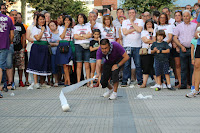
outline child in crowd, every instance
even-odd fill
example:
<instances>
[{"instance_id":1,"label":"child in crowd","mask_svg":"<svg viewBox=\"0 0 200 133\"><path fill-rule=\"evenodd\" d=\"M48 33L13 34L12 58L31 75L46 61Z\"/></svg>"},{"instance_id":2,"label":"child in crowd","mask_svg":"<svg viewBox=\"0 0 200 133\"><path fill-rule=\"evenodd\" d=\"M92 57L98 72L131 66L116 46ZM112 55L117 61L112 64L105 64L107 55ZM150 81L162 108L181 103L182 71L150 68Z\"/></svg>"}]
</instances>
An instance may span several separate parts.
<instances>
[{"instance_id":1,"label":"child in crowd","mask_svg":"<svg viewBox=\"0 0 200 133\"><path fill-rule=\"evenodd\" d=\"M193 38L191 42L192 46L191 44L191 59L193 66L195 63L195 54L197 46L197 39L195 38ZM189 98L194 96L195 88L195 84L194 80L195 76L194 78L195 69L194 69L192 77L192 81L191 92L187 94L186 93L186 97L188 97ZM199 93L198 91L197 93Z\"/></svg>"},{"instance_id":2,"label":"child in crowd","mask_svg":"<svg viewBox=\"0 0 200 133\"><path fill-rule=\"evenodd\" d=\"M154 56L155 64L155 72L157 80L158 88L159 91L162 88L161 77L162 74L165 74L166 79L167 83L167 88L170 90L175 90L171 85L170 83L169 68L168 53L170 53L170 47L167 42L165 42L162 40L166 37L165 32L164 30L158 30L156 33L156 42L153 42L153 43L151 47L151 51L152 49L151 53L156 55Z\"/></svg>"},{"instance_id":3,"label":"child in crowd","mask_svg":"<svg viewBox=\"0 0 200 133\"><path fill-rule=\"evenodd\" d=\"M199 8L200 7L199 3L195 3L191 14L192 14L192 18L196 19L194 18L198 17L197 14L197 12L196 12Z\"/></svg>"},{"instance_id":4,"label":"child in crowd","mask_svg":"<svg viewBox=\"0 0 200 133\"><path fill-rule=\"evenodd\" d=\"M100 37L101 33L99 29L94 29L93 32L93 40L90 41L90 59L91 73L91 78L93 78L96 68L96 53L98 49L100 46ZM91 81L90 88L93 88L93 81Z\"/></svg>"}]
</instances>

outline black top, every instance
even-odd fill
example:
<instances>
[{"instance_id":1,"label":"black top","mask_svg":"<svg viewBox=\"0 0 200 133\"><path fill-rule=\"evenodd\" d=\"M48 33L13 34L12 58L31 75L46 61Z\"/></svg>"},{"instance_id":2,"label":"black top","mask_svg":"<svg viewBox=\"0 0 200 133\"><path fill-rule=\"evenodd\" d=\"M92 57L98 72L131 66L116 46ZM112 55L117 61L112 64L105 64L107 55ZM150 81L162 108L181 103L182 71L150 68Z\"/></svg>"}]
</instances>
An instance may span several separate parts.
<instances>
[{"instance_id":1,"label":"black top","mask_svg":"<svg viewBox=\"0 0 200 133\"><path fill-rule=\"evenodd\" d=\"M164 42L160 43L154 42L153 43L151 47L151 51L152 50L155 48L153 47L157 47L158 50L165 50L170 49L170 47L167 42L162 41ZM158 55L155 51L154 55L155 53L155 57L153 57L157 60L162 61L168 61L168 54L164 53L159 53Z\"/></svg>"},{"instance_id":2,"label":"black top","mask_svg":"<svg viewBox=\"0 0 200 133\"><path fill-rule=\"evenodd\" d=\"M22 48L22 44L21 40L22 34L25 34L26 32L25 28L24 28L23 24L17 22L15 25L14 34L13 44L14 46L14 51L20 51Z\"/></svg>"},{"instance_id":3,"label":"black top","mask_svg":"<svg viewBox=\"0 0 200 133\"><path fill-rule=\"evenodd\" d=\"M91 40L90 42L90 46L94 48L97 47L99 47L99 41ZM96 59L96 54L97 50L93 51L91 51L90 54L90 58L92 58Z\"/></svg>"}]
</instances>

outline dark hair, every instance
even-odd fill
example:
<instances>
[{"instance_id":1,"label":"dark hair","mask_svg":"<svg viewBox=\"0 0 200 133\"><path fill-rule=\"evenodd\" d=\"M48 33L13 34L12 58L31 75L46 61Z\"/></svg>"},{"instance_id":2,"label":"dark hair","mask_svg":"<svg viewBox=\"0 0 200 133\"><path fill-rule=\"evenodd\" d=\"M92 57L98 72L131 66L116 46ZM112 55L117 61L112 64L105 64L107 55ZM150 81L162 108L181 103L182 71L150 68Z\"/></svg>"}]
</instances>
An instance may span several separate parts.
<instances>
[{"instance_id":1,"label":"dark hair","mask_svg":"<svg viewBox=\"0 0 200 133\"><path fill-rule=\"evenodd\" d=\"M153 11L153 16L159 17L160 13L159 11Z\"/></svg>"},{"instance_id":2,"label":"dark hair","mask_svg":"<svg viewBox=\"0 0 200 133\"><path fill-rule=\"evenodd\" d=\"M17 14L19 14L21 17L22 19L22 15L19 11Z\"/></svg>"},{"instance_id":3,"label":"dark hair","mask_svg":"<svg viewBox=\"0 0 200 133\"><path fill-rule=\"evenodd\" d=\"M134 8L132 7L127 10L129 11L130 10L134 10L136 14L137 12L138 11Z\"/></svg>"},{"instance_id":4,"label":"dark hair","mask_svg":"<svg viewBox=\"0 0 200 133\"><path fill-rule=\"evenodd\" d=\"M69 15L65 15L63 19L63 25L65 25L65 22L64 22L66 18L68 18L70 22L70 24L68 28L71 28L72 26L72 17ZM78 20L77 19L77 21L78 21Z\"/></svg>"},{"instance_id":5,"label":"dark hair","mask_svg":"<svg viewBox=\"0 0 200 133\"><path fill-rule=\"evenodd\" d=\"M148 21L147 19L144 25L144 29L147 30L146 24L149 22L153 23L152 24L152 28L154 29L154 23L152 19L148 19Z\"/></svg>"},{"instance_id":6,"label":"dark hair","mask_svg":"<svg viewBox=\"0 0 200 133\"><path fill-rule=\"evenodd\" d=\"M34 12L33 18L37 17L39 13L37 10L36 12Z\"/></svg>"},{"instance_id":7,"label":"dark hair","mask_svg":"<svg viewBox=\"0 0 200 133\"><path fill-rule=\"evenodd\" d=\"M101 33L102 32L98 29L93 29L92 31L93 35L96 31L97 32Z\"/></svg>"},{"instance_id":8,"label":"dark hair","mask_svg":"<svg viewBox=\"0 0 200 133\"><path fill-rule=\"evenodd\" d=\"M156 39L157 41L157 36L160 36L158 35L163 36L163 40L166 36L165 31L163 30L158 30L156 33Z\"/></svg>"},{"instance_id":9,"label":"dark hair","mask_svg":"<svg viewBox=\"0 0 200 133\"><path fill-rule=\"evenodd\" d=\"M161 13L159 16L158 21L158 25L160 25L160 19L161 15L165 15L166 20L165 23L166 24L168 24L168 17L166 13Z\"/></svg>"},{"instance_id":10,"label":"dark hair","mask_svg":"<svg viewBox=\"0 0 200 133\"><path fill-rule=\"evenodd\" d=\"M6 10L7 8L5 3L2 3L1 6L6 6L5 7ZM1 7L0 8L1 10Z\"/></svg>"},{"instance_id":11,"label":"dark hair","mask_svg":"<svg viewBox=\"0 0 200 133\"><path fill-rule=\"evenodd\" d=\"M166 9L170 12L170 9L167 7L165 7L161 10Z\"/></svg>"},{"instance_id":12,"label":"dark hair","mask_svg":"<svg viewBox=\"0 0 200 133\"><path fill-rule=\"evenodd\" d=\"M45 22L45 24L42 26L45 26L45 30L46 28L46 24L45 16L42 14L38 14L37 17L36 22L36 26L39 30L40 29L39 26L38 22L39 18L40 17L44 18Z\"/></svg>"},{"instance_id":13,"label":"dark hair","mask_svg":"<svg viewBox=\"0 0 200 133\"><path fill-rule=\"evenodd\" d=\"M110 46L110 43L108 39L103 39L100 41L100 45L104 45L109 44Z\"/></svg>"},{"instance_id":14,"label":"dark hair","mask_svg":"<svg viewBox=\"0 0 200 133\"><path fill-rule=\"evenodd\" d=\"M174 14L174 17L176 13L180 13L182 17L182 11L180 10L176 10Z\"/></svg>"},{"instance_id":15,"label":"dark hair","mask_svg":"<svg viewBox=\"0 0 200 133\"><path fill-rule=\"evenodd\" d=\"M78 17L81 16L82 16L84 20L84 24L88 23L87 22L87 16L86 18L85 14L81 13L77 15L77 25L78 23Z\"/></svg>"},{"instance_id":16,"label":"dark hair","mask_svg":"<svg viewBox=\"0 0 200 133\"><path fill-rule=\"evenodd\" d=\"M189 6L193 7L189 4L185 6L185 10L187 6Z\"/></svg>"},{"instance_id":17,"label":"dark hair","mask_svg":"<svg viewBox=\"0 0 200 133\"><path fill-rule=\"evenodd\" d=\"M49 27L50 23L54 22L52 23L55 23L56 27L58 26L57 21L51 20L48 25Z\"/></svg>"},{"instance_id":18,"label":"dark hair","mask_svg":"<svg viewBox=\"0 0 200 133\"><path fill-rule=\"evenodd\" d=\"M117 12L120 10L122 10L124 14L124 9L123 8L119 8L118 7Z\"/></svg>"},{"instance_id":19,"label":"dark hair","mask_svg":"<svg viewBox=\"0 0 200 133\"><path fill-rule=\"evenodd\" d=\"M195 3L194 6L200 6L200 4L199 3Z\"/></svg>"},{"instance_id":20,"label":"dark hair","mask_svg":"<svg viewBox=\"0 0 200 133\"><path fill-rule=\"evenodd\" d=\"M94 35L95 32L99 32L100 36L101 39L101 31L98 29L93 29L92 32ZM92 38L94 38L94 36L92 34Z\"/></svg>"}]
</instances>

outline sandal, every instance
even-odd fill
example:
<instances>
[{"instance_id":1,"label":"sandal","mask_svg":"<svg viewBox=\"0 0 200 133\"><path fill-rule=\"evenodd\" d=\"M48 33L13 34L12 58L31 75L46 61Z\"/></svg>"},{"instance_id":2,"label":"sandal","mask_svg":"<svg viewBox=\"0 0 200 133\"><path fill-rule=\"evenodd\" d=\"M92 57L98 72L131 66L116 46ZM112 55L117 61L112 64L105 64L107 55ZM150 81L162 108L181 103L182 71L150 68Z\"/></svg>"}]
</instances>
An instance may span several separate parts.
<instances>
[{"instance_id":1,"label":"sandal","mask_svg":"<svg viewBox=\"0 0 200 133\"><path fill-rule=\"evenodd\" d=\"M54 85L54 87L58 87L58 83L54 83L53 87Z\"/></svg>"},{"instance_id":2,"label":"sandal","mask_svg":"<svg viewBox=\"0 0 200 133\"><path fill-rule=\"evenodd\" d=\"M3 96L0 92L0 98L3 98Z\"/></svg>"},{"instance_id":3,"label":"sandal","mask_svg":"<svg viewBox=\"0 0 200 133\"><path fill-rule=\"evenodd\" d=\"M146 88L146 85L143 84L139 87L142 88Z\"/></svg>"},{"instance_id":4,"label":"sandal","mask_svg":"<svg viewBox=\"0 0 200 133\"><path fill-rule=\"evenodd\" d=\"M31 84L29 82L25 82L25 86L30 86Z\"/></svg>"},{"instance_id":5,"label":"sandal","mask_svg":"<svg viewBox=\"0 0 200 133\"><path fill-rule=\"evenodd\" d=\"M90 84L89 88L93 88L93 84Z\"/></svg>"},{"instance_id":6,"label":"sandal","mask_svg":"<svg viewBox=\"0 0 200 133\"><path fill-rule=\"evenodd\" d=\"M5 81L3 88L2 87L3 91L8 92L7 83Z\"/></svg>"}]
</instances>

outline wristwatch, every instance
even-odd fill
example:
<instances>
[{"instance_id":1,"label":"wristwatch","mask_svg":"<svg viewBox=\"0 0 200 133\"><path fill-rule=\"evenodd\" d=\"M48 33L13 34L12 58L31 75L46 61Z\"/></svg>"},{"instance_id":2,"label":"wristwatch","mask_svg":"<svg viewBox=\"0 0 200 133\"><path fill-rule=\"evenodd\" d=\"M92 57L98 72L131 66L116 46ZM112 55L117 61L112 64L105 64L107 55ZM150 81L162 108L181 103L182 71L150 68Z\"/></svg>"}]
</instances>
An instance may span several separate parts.
<instances>
[{"instance_id":1,"label":"wristwatch","mask_svg":"<svg viewBox=\"0 0 200 133\"><path fill-rule=\"evenodd\" d=\"M117 65L118 69L120 67L118 63Z\"/></svg>"}]
</instances>

